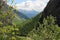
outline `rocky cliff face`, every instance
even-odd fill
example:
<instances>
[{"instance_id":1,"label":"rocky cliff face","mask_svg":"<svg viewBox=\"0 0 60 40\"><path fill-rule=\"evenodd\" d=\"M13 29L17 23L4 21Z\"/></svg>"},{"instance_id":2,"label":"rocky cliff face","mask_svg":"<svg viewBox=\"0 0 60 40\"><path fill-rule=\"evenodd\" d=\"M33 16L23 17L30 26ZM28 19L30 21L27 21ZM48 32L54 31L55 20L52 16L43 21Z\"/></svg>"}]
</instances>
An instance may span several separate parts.
<instances>
[{"instance_id":1,"label":"rocky cliff face","mask_svg":"<svg viewBox=\"0 0 60 40\"><path fill-rule=\"evenodd\" d=\"M41 20L40 20L42 23L43 18L48 16L51 15L55 17L56 17L57 21L56 19L56 23L60 26L60 0L50 0L47 5L42 14Z\"/></svg>"}]
</instances>

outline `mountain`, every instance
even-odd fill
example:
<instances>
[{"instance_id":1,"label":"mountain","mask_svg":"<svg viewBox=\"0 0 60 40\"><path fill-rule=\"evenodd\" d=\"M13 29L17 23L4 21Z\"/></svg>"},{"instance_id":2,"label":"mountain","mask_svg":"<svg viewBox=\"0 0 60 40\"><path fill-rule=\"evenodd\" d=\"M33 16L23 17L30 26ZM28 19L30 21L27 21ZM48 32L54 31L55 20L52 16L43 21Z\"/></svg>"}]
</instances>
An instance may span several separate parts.
<instances>
[{"instance_id":1,"label":"mountain","mask_svg":"<svg viewBox=\"0 0 60 40\"><path fill-rule=\"evenodd\" d=\"M17 25L21 25L21 23L22 23L29 19L29 16L32 16L35 15L33 13L29 15L28 14L27 15L25 13L23 13L23 11L20 12L20 11L19 11L13 8L13 7L8 5L8 4L4 3L4 8L3 9L4 9L4 12L7 12L7 10L13 10L10 12L15 13L13 15L15 15L15 18L13 19L13 23ZM31 10L30 13L31 13ZM5 2L5 1L4 1ZM26 11L27 12L27 11ZM29 13L29 12L28 13Z\"/></svg>"},{"instance_id":2,"label":"mountain","mask_svg":"<svg viewBox=\"0 0 60 40\"><path fill-rule=\"evenodd\" d=\"M21 12L15 9L14 12L15 13L20 17L26 19L30 19L28 17Z\"/></svg>"},{"instance_id":3,"label":"mountain","mask_svg":"<svg viewBox=\"0 0 60 40\"><path fill-rule=\"evenodd\" d=\"M23 27L20 29L22 35L27 35L30 32L35 29L34 28L38 27L38 31L40 27L41 27L42 30L41 31L44 30L45 27L46 27L47 30L47 32L48 30L52 31L52 33L56 33L54 32L57 29L59 32L60 30L59 30L60 29L59 27L60 27L60 11L59 10L60 10L60 0L50 0L45 8L42 12L33 18L27 21L23 24ZM56 18L56 19L55 23L53 25L50 25L50 23L49 23L50 21L48 22L48 26L47 25L45 26L44 24L46 24L46 20L44 20L46 18L47 19L47 16L49 16L51 15ZM50 28L50 27L53 27L53 28ZM54 20L52 20L53 22ZM43 23L44 21L45 23ZM56 23L57 25L55 25ZM22 29L24 29L23 31ZM39 33L41 32L39 31ZM51 17L52 18L52 17ZM54 25L54 26L53 26ZM47 26L47 27L46 27ZM56 29L55 28L56 28ZM59 28L59 29L58 29ZM55 30L54 30L55 29ZM22 31L21 30L22 30ZM36 30L35 30L36 31ZM45 31L44 31L45 32ZM41 34L40 35L41 35ZM48 35L49 35L49 34Z\"/></svg>"},{"instance_id":4,"label":"mountain","mask_svg":"<svg viewBox=\"0 0 60 40\"><path fill-rule=\"evenodd\" d=\"M28 20L23 23L22 24L22 28L21 26L20 30L21 33L19 33L23 36L26 36L29 32L33 30L35 26L36 27L37 26L40 18L42 14L43 13L39 13L38 15L33 18L32 18ZM23 31L23 29L24 29L24 30Z\"/></svg>"},{"instance_id":5,"label":"mountain","mask_svg":"<svg viewBox=\"0 0 60 40\"><path fill-rule=\"evenodd\" d=\"M15 9L11 6L10 6L6 3L4 2L6 1L0 0L0 1L2 3L1 5L0 3L0 9L3 8L3 12L5 13L6 11L6 14L9 10L9 14L11 12L13 16L15 15L14 19L13 17L12 19L14 24L18 24L21 25L19 24L27 20L28 19L30 19L22 13ZM5 6L3 7L1 7L1 6ZM7 19L6 18L6 20L7 20ZM12 24L12 21L11 22ZM7 24L8 24L8 23L7 22Z\"/></svg>"},{"instance_id":6,"label":"mountain","mask_svg":"<svg viewBox=\"0 0 60 40\"><path fill-rule=\"evenodd\" d=\"M37 15L39 12L38 12L34 10L24 10L20 9L19 11L29 18L31 18Z\"/></svg>"},{"instance_id":7,"label":"mountain","mask_svg":"<svg viewBox=\"0 0 60 40\"><path fill-rule=\"evenodd\" d=\"M57 23L60 27L60 10L59 12L60 8L60 0L50 0L47 5L42 14L42 16L40 20L40 22L43 22L43 18L45 18L50 15L54 16L55 18L56 16L56 25Z\"/></svg>"},{"instance_id":8,"label":"mountain","mask_svg":"<svg viewBox=\"0 0 60 40\"><path fill-rule=\"evenodd\" d=\"M21 24L22 23L27 20L28 19L26 19L23 17L21 17L16 14L15 18L13 20L13 24L14 22L17 26Z\"/></svg>"},{"instance_id":9,"label":"mountain","mask_svg":"<svg viewBox=\"0 0 60 40\"><path fill-rule=\"evenodd\" d=\"M14 23L18 26L19 25L25 21L29 19L28 17L19 11L15 9L13 11L15 15L15 19L14 17L13 22Z\"/></svg>"},{"instance_id":10,"label":"mountain","mask_svg":"<svg viewBox=\"0 0 60 40\"><path fill-rule=\"evenodd\" d=\"M10 26L6 26L6 27L5 26L3 28L1 27L3 29L3 33L2 30L1 31L3 34L1 35L2 36L1 39L6 39L6 37L4 37L4 35L7 35L9 40L10 38L11 37L14 39L16 38L16 40L19 40L19 37L21 40L25 40L28 39L28 40L60 40L60 27L59 26L60 26L60 11L59 10L60 10L60 0L50 0L46 7L42 12L37 15L38 15L28 20L26 22L25 19L26 19L26 17L25 14L23 15L23 14L21 14L21 12L18 11L17 13L15 10L13 12L15 12L16 13L15 18L13 19L13 22L14 22L19 25L17 27L20 29L15 28L16 26L11 26L11 27ZM9 14L7 16L6 18L7 21L9 21L10 18L11 16L9 16ZM4 22L5 23L5 20L4 19L5 19L5 14L4 14L4 18L2 22ZM56 22L54 18L56 18ZM11 30L8 32L7 30ZM12 36L8 36L11 35L12 32ZM8 13L11 13L11 12L8 12ZM7 17L8 17L8 20L7 20ZM20 23L20 22L23 22L23 23ZM52 16L50 17L51 14ZM7 32L5 32L6 30ZM17 39L16 37L18 37ZM22 16L19 16L22 15ZM3 16L0 16L3 17ZM52 17L52 16L54 16ZM55 17L53 18L53 17ZM10 32L11 31L11 33ZM4 33L6 33L4 34ZM8 35L8 34L10 34ZM27 38L25 39L25 38ZM10 14L11 15L11 14ZM11 21L11 20L10 21ZM24 22L23 21L24 21ZM17 23L16 22L17 22ZM20 26L21 25L21 26ZM19 26L19 27L18 27ZM8 28L7 28L8 27ZM5 28L6 28L6 29ZM10 28L10 29L9 29ZM12 30L11 29L12 29ZM5 30L5 31L4 31ZM4 38L3 38L4 37ZM23 38L22 38L23 37ZM22 39L21 38L22 38Z\"/></svg>"},{"instance_id":11,"label":"mountain","mask_svg":"<svg viewBox=\"0 0 60 40\"><path fill-rule=\"evenodd\" d=\"M33 10L28 11L26 10L16 10L15 8L14 12L16 15L13 21L15 23L18 25L19 25L25 21L36 16L38 13L37 11Z\"/></svg>"}]
</instances>

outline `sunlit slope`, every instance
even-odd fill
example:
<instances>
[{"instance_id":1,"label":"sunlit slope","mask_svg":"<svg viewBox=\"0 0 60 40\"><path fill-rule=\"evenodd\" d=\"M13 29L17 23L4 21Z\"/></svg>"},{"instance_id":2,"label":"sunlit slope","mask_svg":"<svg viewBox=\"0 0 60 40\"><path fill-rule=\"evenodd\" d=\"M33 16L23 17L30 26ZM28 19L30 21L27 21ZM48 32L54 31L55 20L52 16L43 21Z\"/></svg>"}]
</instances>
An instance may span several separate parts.
<instances>
[{"instance_id":1,"label":"sunlit slope","mask_svg":"<svg viewBox=\"0 0 60 40\"><path fill-rule=\"evenodd\" d=\"M14 20L13 18L13 23L17 25L19 25L25 21L26 21L26 19L19 17L16 13Z\"/></svg>"}]
</instances>

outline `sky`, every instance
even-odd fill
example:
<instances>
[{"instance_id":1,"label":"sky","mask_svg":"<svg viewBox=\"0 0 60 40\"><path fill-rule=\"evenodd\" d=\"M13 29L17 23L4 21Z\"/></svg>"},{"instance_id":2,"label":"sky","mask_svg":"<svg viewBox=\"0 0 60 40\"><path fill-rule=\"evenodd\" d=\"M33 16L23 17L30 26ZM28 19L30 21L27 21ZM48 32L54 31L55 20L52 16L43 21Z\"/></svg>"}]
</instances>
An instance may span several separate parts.
<instances>
[{"instance_id":1,"label":"sky","mask_svg":"<svg viewBox=\"0 0 60 40\"><path fill-rule=\"evenodd\" d=\"M16 6L13 8L16 8L18 10L22 9L23 10L29 10L27 11L34 10L39 12L43 11L43 10L46 6L49 0L14 0L14 4L13 2L12 6ZM8 2L8 5L12 5L11 4L11 0Z\"/></svg>"}]
</instances>

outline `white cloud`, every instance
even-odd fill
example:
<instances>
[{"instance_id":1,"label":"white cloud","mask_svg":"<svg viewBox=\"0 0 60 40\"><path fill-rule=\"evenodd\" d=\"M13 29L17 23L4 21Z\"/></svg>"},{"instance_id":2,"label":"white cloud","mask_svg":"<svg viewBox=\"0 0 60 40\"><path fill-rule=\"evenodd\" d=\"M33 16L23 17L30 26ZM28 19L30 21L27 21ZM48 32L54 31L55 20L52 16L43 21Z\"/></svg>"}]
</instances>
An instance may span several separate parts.
<instances>
[{"instance_id":1,"label":"white cloud","mask_svg":"<svg viewBox=\"0 0 60 40\"><path fill-rule=\"evenodd\" d=\"M34 1L28 0L25 2L21 2L23 3L16 4L16 9L17 9L20 10L18 9L29 10L35 10L39 12L43 10L49 0L36 0Z\"/></svg>"}]
</instances>

